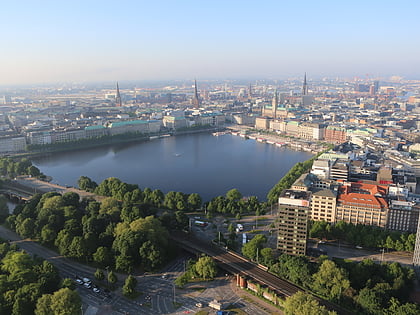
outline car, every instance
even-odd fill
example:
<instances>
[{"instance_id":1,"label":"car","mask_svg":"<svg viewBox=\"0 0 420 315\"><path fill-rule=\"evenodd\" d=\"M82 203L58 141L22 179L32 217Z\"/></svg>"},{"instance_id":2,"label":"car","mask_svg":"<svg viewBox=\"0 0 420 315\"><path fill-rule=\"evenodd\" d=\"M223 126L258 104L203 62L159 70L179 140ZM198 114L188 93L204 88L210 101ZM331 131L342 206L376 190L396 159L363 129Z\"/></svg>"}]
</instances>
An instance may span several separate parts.
<instances>
[{"instance_id":1,"label":"car","mask_svg":"<svg viewBox=\"0 0 420 315\"><path fill-rule=\"evenodd\" d=\"M356 249L363 249L363 247L358 245L359 246L355 246Z\"/></svg>"},{"instance_id":2,"label":"car","mask_svg":"<svg viewBox=\"0 0 420 315\"><path fill-rule=\"evenodd\" d=\"M96 287L94 287L92 288L93 292L98 293L100 293L100 289Z\"/></svg>"},{"instance_id":3,"label":"car","mask_svg":"<svg viewBox=\"0 0 420 315\"><path fill-rule=\"evenodd\" d=\"M84 278L82 279L84 283L86 283L90 284L91 282L92 281L88 278Z\"/></svg>"},{"instance_id":4,"label":"car","mask_svg":"<svg viewBox=\"0 0 420 315\"><path fill-rule=\"evenodd\" d=\"M167 274L166 273L162 275L162 279L166 279L167 278Z\"/></svg>"},{"instance_id":5,"label":"car","mask_svg":"<svg viewBox=\"0 0 420 315\"><path fill-rule=\"evenodd\" d=\"M83 285L85 286L83 287L90 289L92 287L90 283L86 283L86 281Z\"/></svg>"},{"instance_id":6,"label":"car","mask_svg":"<svg viewBox=\"0 0 420 315\"><path fill-rule=\"evenodd\" d=\"M321 240L317 243L320 244L325 244L326 242Z\"/></svg>"},{"instance_id":7,"label":"car","mask_svg":"<svg viewBox=\"0 0 420 315\"><path fill-rule=\"evenodd\" d=\"M81 285L85 284L84 283L80 278L76 278L75 282L76 280L76 284L77 283Z\"/></svg>"},{"instance_id":8,"label":"car","mask_svg":"<svg viewBox=\"0 0 420 315\"><path fill-rule=\"evenodd\" d=\"M196 303L195 306L199 308L202 308L203 307L202 303Z\"/></svg>"}]
</instances>

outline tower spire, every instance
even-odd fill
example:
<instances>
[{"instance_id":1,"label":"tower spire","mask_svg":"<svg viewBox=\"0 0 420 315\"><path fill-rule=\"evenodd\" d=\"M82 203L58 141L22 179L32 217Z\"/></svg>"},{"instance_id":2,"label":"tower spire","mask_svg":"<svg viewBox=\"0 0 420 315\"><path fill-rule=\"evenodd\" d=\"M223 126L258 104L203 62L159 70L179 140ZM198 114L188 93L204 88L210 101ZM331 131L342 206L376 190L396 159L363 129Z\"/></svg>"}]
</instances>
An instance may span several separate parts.
<instances>
[{"instance_id":1,"label":"tower spire","mask_svg":"<svg viewBox=\"0 0 420 315\"><path fill-rule=\"evenodd\" d=\"M116 106L118 107L122 107L121 95L120 94L118 82L117 80L117 85L116 100Z\"/></svg>"},{"instance_id":2,"label":"tower spire","mask_svg":"<svg viewBox=\"0 0 420 315\"><path fill-rule=\"evenodd\" d=\"M307 80L306 76L306 72L305 71L304 78L304 79L302 91L302 95L307 95L308 91Z\"/></svg>"},{"instance_id":3,"label":"tower spire","mask_svg":"<svg viewBox=\"0 0 420 315\"><path fill-rule=\"evenodd\" d=\"M272 100L272 108L273 118L276 119L277 114L278 100L278 91L276 87L274 94L274 96Z\"/></svg>"},{"instance_id":4,"label":"tower spire","mask_svg":"<svg viewBox=\"0 0 420 315\"><path fill-rule=\"evenodd\" d=\"M198 109L200 104L200 102L198 92L197 83L195 78L194 80L194 95L193 102L194 108Z\"/></svg>"}]
</instances>

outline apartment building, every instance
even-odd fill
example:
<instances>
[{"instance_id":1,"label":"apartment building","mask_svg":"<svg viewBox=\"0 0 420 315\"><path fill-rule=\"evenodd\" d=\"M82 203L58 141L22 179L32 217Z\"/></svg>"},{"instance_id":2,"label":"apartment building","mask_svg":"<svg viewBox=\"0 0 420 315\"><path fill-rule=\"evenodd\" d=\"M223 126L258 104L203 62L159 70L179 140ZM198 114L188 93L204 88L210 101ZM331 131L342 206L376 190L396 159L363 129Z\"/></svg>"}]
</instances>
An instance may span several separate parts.
<instances>
[{"instance_id":1,"label":"apartment building","mask_svg":"<svg viewBox=\"0 0 420 315\"><path fill-rule=\"evenodd\" d=\"M278 226L278 238L277 247L279 251L292 255L305 255L306 251L307 235L308 221L310 209L310 204L311 192L305 191L284 190L280 195L279 200L279 213L278 217L279 221Z\"/></svg>"}]
</instances>

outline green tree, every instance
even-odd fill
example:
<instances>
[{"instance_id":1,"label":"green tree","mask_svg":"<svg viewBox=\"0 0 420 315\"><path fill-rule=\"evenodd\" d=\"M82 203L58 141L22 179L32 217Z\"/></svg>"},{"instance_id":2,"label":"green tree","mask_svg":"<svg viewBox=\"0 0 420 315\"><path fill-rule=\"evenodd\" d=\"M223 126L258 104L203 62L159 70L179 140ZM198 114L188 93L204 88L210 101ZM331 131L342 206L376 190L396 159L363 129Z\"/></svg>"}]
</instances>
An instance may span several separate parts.
<instances>
[{"instance_id":1,"label":"green tree","mask_svg":"<svg viewBox=\"0 0 420 315\"><path fill-rule=\"evenodd\" d=\"M134 261L132 257L127 255L119 255L115 257L115 268L119 271L127 272L128 273L132 271L134 265Z\"/></svg>"},{"instance_id":2,"label":"green tree","mask_svg":"<svg viewBox=\"0 0 420 315\"><path fill-rule=\"evenodd\" d=\"M273 264L274 258L273 250L270 248L262 248L260 252L260 258L261 256L260 262L266 266L269 266Z\"/></svg>"},{"instance_id":3,"label":"green tree","mask_svg":"<svg viewBox=\"0 0 420 315\"><path fill-rule=\"evenodd\" d=\"M55 292L54 292L51 298L51 309L54 315L75 315L80 313L81 305L82 305L81 300L77 292L74 291L67 288L63 288Z\"/></svg>"},{"instance_id":4,"label":"green tree","mask_svg":"<svg viewBox=\"0 0 420 315\"><path fill-rule=\"evenodd\" d=\"M254 260L256 260L257 256L257 254L263 247L263 246L267 241L267 240L266 236L262 234L258 234L251 240L247 243L243 245L242 250L242 254L249 259Z\"/></svg>"},{"instance_id":5,"label":"green tree","mask_svg":"<svg viewBox=\"0 0 420 315\"><path fill-rule=\"evenodd\" d=\"M396 298L392 297L390 300L389 304L390 304L389 308L385 310L384 314L389 315L415 315L420 314L420 309L418 305L417 304L409 303L402 304Z\"/></svg>"},{"instance_id":6,"label":"green tree","mask_svg":"<svg viewBox=\"0 0 420 315\"><path fill-rule=\"evenodd\" d=\"M84 239L80 236L75 236L77 237L74 237L69 247L68 251L68 255L75 258L79 259L83 258L87 258L87 247Z\"/></svg>"},{"instance_id":7,"label":"green tree","mask_svg":"<svg viewBox=\"0 0 420 315\"><path fill-rule=\"evenodd\" d=\"M115 284L118 280L118 279L115 273L111 270L108 274L107 279L110 284Z\"/></svg>"},{"instance_id":8,"label":"green tree","mask_svg":"<svg viewBox=\"0 0 420 315\"><path fill-rule=\"evenodd\" d=\"M344 270L337 267L333 261L329 260L322 261L322 263L317 273L313 274L312 279L313 277L312 289L317 293L331 300L335 300L336 301L340 300L345 290L350 287L350 283Z\"/></svg>"},{"instance_id":9,"label":"green tree","mask_svg":"<svg viewBox=\"0 0 420 315\"><path fill-rule=\"evenodd\" d=\"M208 256L201 256L195 265L195 271L199 276L200 277L204 279L212 279L216 276L217 272L216 264L212 258Z\"/></svg>"},{"instance_id":10,"label":"green tree","mask_svg":"<svg viewBox=\"0 0 420 315\"><path fill-rule=\"evenodd\" d=\"M107 247L101 246L99 247L98 247L96 251L92 256L94 261L99 265L103 267L109 266L113 265L113 256L109 249Z\"/></svg>"},{"instance_id":11,"label":"green tree","mask_svg":"<svg viewBox=\"0 0 420 315\"><path fill-rule=\"evenodd\" d=\"M33 177L37 177L41 175L41 174L40 170L36 167L32 165L27 168L27 174Z\"/></svg>"},{"instance_id":12,"label":"green tree","mask_svg":"<svg viewBox=\"0 0 420 315\"><path fill-rule=\"evenodd\" d=\"M359 294L356 299L357 303L366 311L370 314L383 314L383 309L386 305L388 301L388 295L391 288L390 288L389 284L380 283L373 288L368 288L366 287L360 290Z\"/></svg>"},{"instance_id":13,"label":"green tree","mask_svg":"<svg viewBox=\"0 0 420 315\"><path fill-rule=\"evenodd\" d=\"M241 199L242 198L242 194L240 193L238 189L235 188L230 190L226 193L226 199L230 200L231 201L237 201Z\"/></svg>"},{"instance_id":14,"label":"green tree","mask_svg":"<svg viewBox=\"0 0 420 315\"><path fill-rule=\"evenodd\" d=\"M124 296L129 297L133 296L136 290L137 283L137 279L131 275L129 275L126 279L124 284L122 290Z\"/></svg>"},{"instance_id":15,"label":"green tree","mask_svg":"<svg viewBox=\"0 0 420 315\"><path fill-rule=\"evenodd\" d=\"M100 269L96 269L95 273L94 274L95 280L96 278L99 282L100 281L104 280L105 276L102 270Z\"/></svg>"},{"instance_id":16,"label":"green tree","mask_svg":"<svg viewBox=\"0 0 420 315\"><path fill-rule=\"evenodd\" d=\"M196 210L201 208L202 203L202 199L199 194L195 193L193 193L189 195L187 201L190 209L192 210Z\"/></svg>"},{"instance_id":17,"label":"green tree","mask_svg":"<svg viewBox=\"0 0 420 315\"><path fill-rule=\"evenodd\" d=\"M52 295L50 294L44 294L38 299L36 304L35 315L54 315L54 314L51 308L51 303Z\"/></svg>"},{"instance_id":18,"label":"green tree","mask_svg":"<svg viewBox=\"0 0 420 315\"><path fill-rule=\"evenodd\" d=\"M330 315L337 314L334 312L330 312L323 306L319 305L319 302L311 295L304 292L300 291L287 298L284 303L284 311L285 315Z\"/></svg>"}]
</instances>

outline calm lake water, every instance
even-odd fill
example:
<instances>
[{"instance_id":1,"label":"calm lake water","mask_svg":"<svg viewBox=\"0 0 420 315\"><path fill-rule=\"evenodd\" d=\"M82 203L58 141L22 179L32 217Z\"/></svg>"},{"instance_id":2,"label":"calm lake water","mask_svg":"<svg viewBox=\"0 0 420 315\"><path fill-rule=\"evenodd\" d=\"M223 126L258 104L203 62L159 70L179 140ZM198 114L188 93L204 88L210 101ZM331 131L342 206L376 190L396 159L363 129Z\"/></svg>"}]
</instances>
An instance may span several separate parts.
<instances>
[{"instance_id":1,"label":"calm lake water","mask_svg":"<svg viewBox=\"0 0 420 315\"><path fill-rule=\"evenodd\" d=\"M141 189L148 187L152 189L160 189L165 193L169 191L180 191L186 193L199 193L206 202L212 198L224 194L232 188L236 188L245 196L255 195L261 200L265 200L268 192L295 163L304 161L311 157L309 153L295 151L230 135L216 136L209 134L195 134L158 139L146 142L116 145L85 150L53 154L33 159L32 162L45 174L53 177L53 182L62 185L68 185L77 187L77 181L80 176L87 176L99 183L103 180L110 177L116 177L125 182L139 185Z\"/></svg>"}]
</instances>

